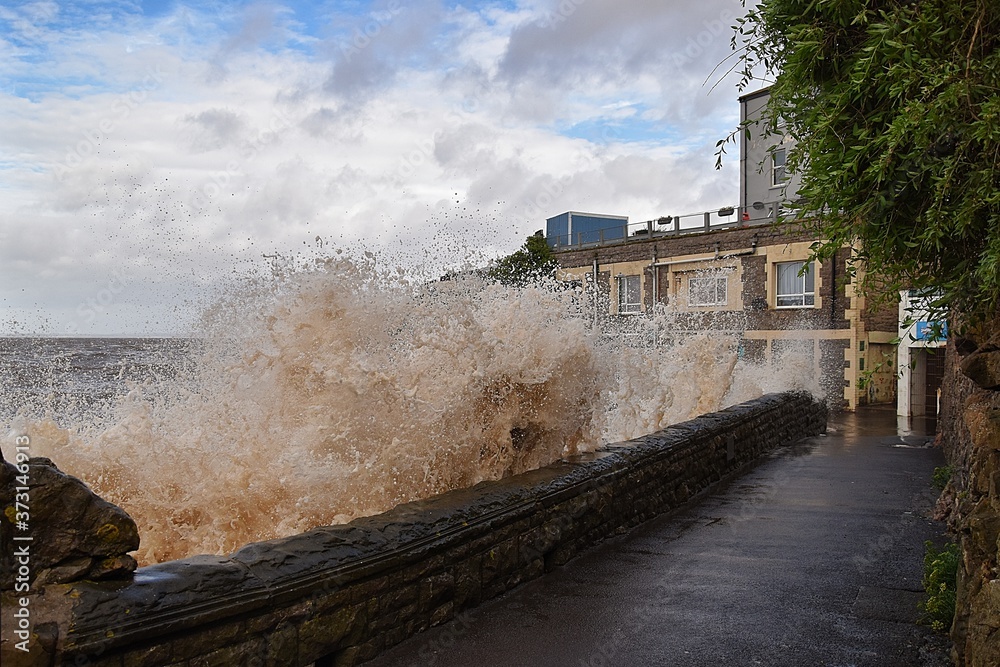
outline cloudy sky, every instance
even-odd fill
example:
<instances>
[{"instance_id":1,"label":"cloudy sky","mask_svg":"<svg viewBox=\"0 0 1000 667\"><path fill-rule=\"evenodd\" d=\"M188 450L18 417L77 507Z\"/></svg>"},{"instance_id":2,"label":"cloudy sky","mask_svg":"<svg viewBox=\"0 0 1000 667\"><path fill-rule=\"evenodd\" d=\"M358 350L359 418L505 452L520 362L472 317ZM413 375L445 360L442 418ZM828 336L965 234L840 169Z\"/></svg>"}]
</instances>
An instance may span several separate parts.
<instances>
[{"instance_id":1,"label":"cloudy sky","mask_svg":"<svg viewBox=\"0 0 1000 667\"><path fill-rule=\"evenodd\" d=\"M711 72L730 55L731 27L743 12L740 0L502 0L491 2L436 0L328 0L324 2L6 2L0 9L0 334L181 334L207 294L275 254L371 249L385 262L428 267L507 254L554 215L568 209L626 215L633 221L721 207L738 199L737 157L714 170L714 145L738 123L737 81Z\"/></svg>"}]
</instances>

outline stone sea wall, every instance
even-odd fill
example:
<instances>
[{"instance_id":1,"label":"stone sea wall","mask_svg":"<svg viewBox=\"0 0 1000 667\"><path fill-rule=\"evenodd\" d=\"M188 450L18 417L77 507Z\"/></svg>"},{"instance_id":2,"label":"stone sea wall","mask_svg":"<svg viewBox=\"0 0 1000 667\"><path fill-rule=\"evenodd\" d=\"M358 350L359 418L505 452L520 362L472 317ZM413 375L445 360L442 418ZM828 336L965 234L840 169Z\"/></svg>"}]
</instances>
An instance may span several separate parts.
<instances>
[{"instance_id":1,"label":"stone sea wall","mask_svg":"<svg viewBox=\"0 0 1000 667\"><path fill-rule=\"evenodd\" d=\"M595 543L681 505L749 467L771 448L825 431L826 407L805 393L773 394L630 441L606 446L597 453L516 476L397 507L391 511L338 526L319 528L296 536L251 544L227 557L199 556L137 569L133 579L50 584L32 595L31 606L36 624L29 654L14 650L6 627L0 656L4 665L86 665L115 667L233 665L354 665L429 627L457 618L467 609L561 565ZM9 592L4 594L4 607L14 603Z\"/></svg>"},{"instance_id":2,"label":"stone sea wall","mask_svg":"<svg viewBox=\"0 0 1000 667\"><path fill-rule=\"evenodd\" d=\"M939 503L948 517L950 528L956 533L962 553L957 575L956 614L950 634L954 644L953 659L955 664L970 667L995 667L1000 664L1000 334L1000 320L987 330L993 335L981 335L982 344L971 338L949 341L942 397L942 443L954 474Z\"/></svg>"}]
</instances>

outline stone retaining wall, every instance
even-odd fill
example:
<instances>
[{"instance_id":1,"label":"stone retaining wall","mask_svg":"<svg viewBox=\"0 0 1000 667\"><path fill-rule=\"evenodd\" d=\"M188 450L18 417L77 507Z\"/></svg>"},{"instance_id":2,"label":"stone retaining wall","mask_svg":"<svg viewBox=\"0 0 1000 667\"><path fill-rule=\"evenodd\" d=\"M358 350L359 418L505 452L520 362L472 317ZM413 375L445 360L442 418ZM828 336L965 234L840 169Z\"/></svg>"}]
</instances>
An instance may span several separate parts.
<instances>
[{"instance_id":1,"label":"stone retaining wall","mask_svg":"<svg viewBox=\"0 0 1000 667\"><path fill-rule=\"evenodd\" d=\"M4 643L3 664L116 666L354 665L431 626L459 617L463 611L563 564L594 543L675 508L747 468L773 447L825 431L826 408L806 393L773 394L627 442L607 446L595 454L498 481L404 505L383 514L290 537L249 545L227 557L201 556L140 568L131 582L82 583L48 586L31 603L38 623L31 655L13 651Z\"/></svg>"},{"instance_id":2,"label":"stone retaining wall","mask_svg":"<svg viewBox=\"0 0 1000 667\"><path fill-rule=\"evenodd\" d=\"M954 664L970 667L994 667L1000 664L1000 318L986 329L993 337L976 349L972 341L951 339L947 347L940 430L945 454L954 470L952 478L939 501L939 507L948 517L949 528L956 534L962 553L957 572L956 608L951 633Z\"/></svg>"}]
</instances>

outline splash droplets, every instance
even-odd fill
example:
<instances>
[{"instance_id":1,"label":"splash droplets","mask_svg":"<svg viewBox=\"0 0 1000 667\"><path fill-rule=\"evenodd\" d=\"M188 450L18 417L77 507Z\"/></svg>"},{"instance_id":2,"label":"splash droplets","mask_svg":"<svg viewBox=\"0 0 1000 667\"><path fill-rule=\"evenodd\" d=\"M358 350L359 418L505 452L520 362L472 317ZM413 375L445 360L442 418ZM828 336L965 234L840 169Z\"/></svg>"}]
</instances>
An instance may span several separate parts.
<instances>
[{"instance_id":1,"label":"splash droplets","mask_svg":"<svg viewBox=\"0 0 1000 667\"><path fill-rule=\"evenodd\" d=\"M282 536L383 511L399 503L525 471L609 441L633 437L710 410L802 381L782 380L737 360L735 338L698 336L667 348L633 348L591 330L576 293L543 286L512 290L472 278L436 283L413 282L404 272L378 270L372 257L355 262L336 254L307 270L283 271L277 280L262 280L227 297L205 313L202 342L190 375L138 385L103 414L61 424L24 413L17 428L30 432L36 455L45 455L92 486L97 493L126 509L137 521L143 541L137 558L145 564L200 553L227 553L248 542Z\"/></svg>"}]
</instances>

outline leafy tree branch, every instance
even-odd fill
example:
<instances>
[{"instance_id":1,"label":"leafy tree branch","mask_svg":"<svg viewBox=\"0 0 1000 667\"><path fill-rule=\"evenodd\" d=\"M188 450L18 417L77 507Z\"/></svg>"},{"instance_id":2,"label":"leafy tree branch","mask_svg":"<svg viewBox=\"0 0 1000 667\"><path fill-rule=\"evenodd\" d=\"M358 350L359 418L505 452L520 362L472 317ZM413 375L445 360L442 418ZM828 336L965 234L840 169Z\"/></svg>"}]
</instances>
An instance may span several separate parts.
<instances>
[{"instance_id":1,"label":"leafy tree branch","mask_svg":"<svg viewBox=\"0 0 1000 667\"><path fill-rule=\"evenodd\" d=\"M792 136L798 144L789 154L788 166L802 174L802 216L824 241L815 251L820 258L831 257L838 248L853 244L859 258L880 281L879 292L889 298L901 288L939 289L938 308L958 308L973 322L990 317L1000 306L1000 5L993 0L764 0L740 20L732 43L741 60L742 87L747 87L761 75L774 79L767 114L767 130ZM742 128L719 144L720 159L727 143L737 137Z\"/></svg>"},{"instance_id":2,"label":"leafy tree branch","mask_svg":"<svg viewBox=\"0 0 1000 667\"><path fill-rule=\"evenodd\" d=\"M509 255L498 260L496 264L488 270L487 277L503 284L517 286L523 286L539 280L552 276L558 264L552 254L544 235L539 232L528 237L520 249Z\"/></svg>"}]
</instances>

